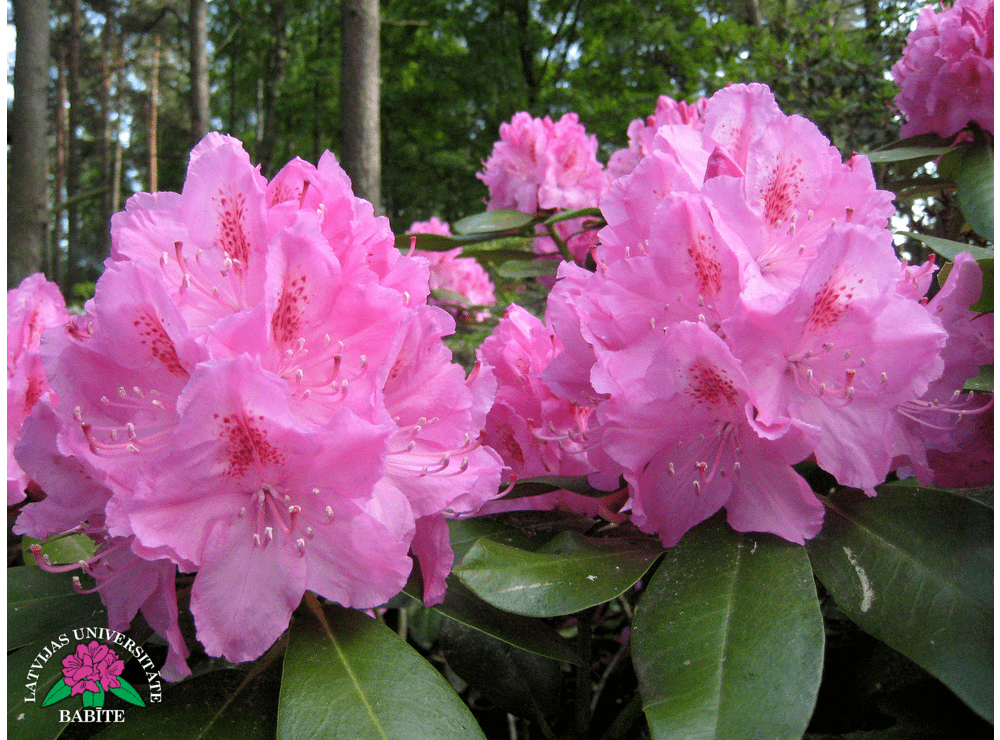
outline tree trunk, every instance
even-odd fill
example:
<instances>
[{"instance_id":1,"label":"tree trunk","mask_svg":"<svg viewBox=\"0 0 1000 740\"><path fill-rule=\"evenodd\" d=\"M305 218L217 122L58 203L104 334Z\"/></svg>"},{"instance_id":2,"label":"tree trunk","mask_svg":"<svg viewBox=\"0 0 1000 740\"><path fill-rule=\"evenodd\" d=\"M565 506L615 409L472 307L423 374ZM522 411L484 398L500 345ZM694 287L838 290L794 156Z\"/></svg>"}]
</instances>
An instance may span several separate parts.
<instances>
[{"instance_id":1,"label":"tree trunk","mask_svg":"<svg viewBox=\"0 0 1000 740\"><path fill-rule=\"evenodd\" d=\"M8 287L18 284L24 277L40 270L47 240L48 216L47 177L47 117L49 54L49 3L36 0L15 0L13 5L15 25L18 39L14 69L14 97L10 122L10 140L9 181L17 184L8 190Z\"/></svg>"},{"instance_id":2,"label":"tree trunk","mask_svg":"<svg viewBox=\"0 0 1000 740\"><path fill-rule=\"evenodd\" d=\"M116 3L110 2L105 17L105 22L101 36L101 71L100 104L102 124L100 147L102 180L111 183L113 174L114 142L115 133L112 122L112 92L115 61L115 47ZM100 223L105 230L102 247L106 253L110 251L110 221L113 210L113 193L110 187L101 194Z\"/></svg>"},{"instance_id":3,"label":"tree trunk","mask_svg":"<svg viewBox=\"0 0 1000 740\"><path fill-rule=\"evenodd\" d=\"M62 205L65 201L68 140L68 92L66 52L64 47L59 47L56 51L57 73L57 106L55 118L55 187L53 196L54 226L46 273L54 282L61 283L62 269L60 254L64 234Z\"/></svg>"},{"instance_id":4,"label":"tree trunk","mask_svg":"<svg viewBox=\"0 0 1000 740\"><path fill-rule=\"evenodd\" d=\"M156 192L158 188L158 96L160 49L160 35L157 31L154 36L150 90L150 105L148 121L149 163L149 192Z\"/></svg>"},{"instance_id":5,"label":"tree trunk","mask_svg":"<svg viewBox=\"0 0 1000 740\"><path fill-rule=\"evenodd\" d=\"M66 210L67 226L67 244L65 269L63 273L62 287L64 294L71 295L79 273L80 228L78 197L80 193L80 147L77 135L77 128L82 125L82 101L80 91L80 55L81 15L80 0L71 0L71 22L68 67L67 72L69 102L68 121L66 198L68 205Z\"/></svg>"},{"instance_id":6,"label":"tree trunk","mask_svg":"<svg viewBox=\"0 0 1000 740\"><path fill-rule=\"evenodd\" d=\"M192 145L201 140L209 132L209 76L207 56L207 0L190 0L189 22L190 26L190 70L192 94L191 101L191 119Z\"/></svg>"},{"instance_id":7,"label":"tree trunk","mask_svg":"<svg viewBox=\"0 0 1000 740\"><path fill-rule=\"evenodd\" d=\"M267 76L263 83L262 95L263 125L261 129L257 151L257 158L264 175L270 175L271 162L274 156L274 144L277 138L277 110L286 66L287 52L287 19L284 4L279 2L272 5L270 16L271 30L274 43L270 57Z\"/></svg>"},{"instance_id":8,"label":"tree trunk","mask_svg":"<svg viewBox=\"0 0 1000 740\"><path fill-rule=\"evenodd\" d=\"M370 201L374 206L376 213L381 213L380 179L381 163L379 105L380 94L379 43L380 25L378 0L342 0L342 58L340 111L342 131L341 148L341 163L351 180L355 194Z\"/></svg>"}]
</instances>

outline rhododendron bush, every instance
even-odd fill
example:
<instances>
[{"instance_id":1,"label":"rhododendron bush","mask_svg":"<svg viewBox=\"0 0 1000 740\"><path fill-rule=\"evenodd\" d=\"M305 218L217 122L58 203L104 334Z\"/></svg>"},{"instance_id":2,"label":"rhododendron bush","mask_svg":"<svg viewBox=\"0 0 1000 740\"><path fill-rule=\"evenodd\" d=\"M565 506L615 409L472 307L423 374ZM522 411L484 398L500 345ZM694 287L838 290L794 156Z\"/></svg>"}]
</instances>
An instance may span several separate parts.
<instances>
[{"instance_id":1,"label":"rhododendron bush","mask_svg":"<svg viewBox=\"0 0 1000 740\"><path fill-rule=\"evenodd\" d=\"M992 234L981 230L993 175L939 182L967 214L966 242L911 234L908 260L897 252L895 194L881 187L872 166L956 156L971 169L992 147L992 133L969 107L924 110L957 123L936 146L905 140L880 152L843 158L812 122L781 111L766 85L734 85L691 105L662 96L653 114L632 122L626 146L601 165L596 140L572 112L555 121L519 112L506 124L479 177L489 189L485 212L448 225L435 218L394 232L359 198L331 152L314 165L296 158L267 181L234 138L211 133L192 150L182 193L137 194L111 222L112 250L92 300L70 314L54 286L36 275L8 294L8 507L27 562L12 577L68 579L89 598L60 592L43 627L12 617L8 648L21 647L92 619L95 594L110 627L141 639L173 686L157 711L129 710L124 728L155 727L188 701L216 707L235 728L250 696L266 702L266 736L452 737L509 736L488 726L483 705L499 707L533 737L796 737L824 731L824 641L851 623L967 705L957 710L992 722ZM548 300L535 312L515 303L498 308L493 276L537 281ZM492 327L468 368L456 364L446 342L457 325ZM983 36L984 16L970 3L938 25L942 48L957 24ZM912 45L920 46L928 19L922 15ZM934 252L913 260L920 239Z\"/></svg>"}]
</instances>

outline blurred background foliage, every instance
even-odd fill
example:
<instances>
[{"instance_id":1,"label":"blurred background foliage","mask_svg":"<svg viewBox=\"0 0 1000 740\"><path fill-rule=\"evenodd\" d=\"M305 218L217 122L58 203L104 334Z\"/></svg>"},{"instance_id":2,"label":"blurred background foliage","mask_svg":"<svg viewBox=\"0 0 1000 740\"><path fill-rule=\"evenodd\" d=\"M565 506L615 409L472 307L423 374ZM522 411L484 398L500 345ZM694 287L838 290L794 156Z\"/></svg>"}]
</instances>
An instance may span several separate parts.
<instances>
[{"instance_id":1,"label":"blurred background foliage","mask_svg":"<svg viewBox=\"0 0 1000 740\"><path fill-rule=\"evenodd\" d=\"M520 110L556 118L572 110L601 143L601 160L625 144L628 121L652 113L659 94L692 101L734 82L760 81L770 85L784 111L810 117L844 154L871 150L898 137L898 123L888 105L896 91L886 72L899 55L918 5L906 0L441 0L381 0L381 208L397 232L434 214L447 221L482 210L487 189L474 177L498 136L498 126ZM181 189L189 150L198 137L191 112L196 100L191 74L196 0L52 0L49 4L48 175L49 223L40 266L72 298L98 277L109 247L108 220L135 191ZM209 73L210 128L237 136L268 178L295 155L315 162L324 150L341 151L343 139L339 110L341 10L340 2L220 0L208 4L204 34ZM14 23L18 2L8 6L8 23ZM13 86L12 53L8 57L8 82ZM24 277L12 268L8 286Z\"/></svg>"}]
</instances>

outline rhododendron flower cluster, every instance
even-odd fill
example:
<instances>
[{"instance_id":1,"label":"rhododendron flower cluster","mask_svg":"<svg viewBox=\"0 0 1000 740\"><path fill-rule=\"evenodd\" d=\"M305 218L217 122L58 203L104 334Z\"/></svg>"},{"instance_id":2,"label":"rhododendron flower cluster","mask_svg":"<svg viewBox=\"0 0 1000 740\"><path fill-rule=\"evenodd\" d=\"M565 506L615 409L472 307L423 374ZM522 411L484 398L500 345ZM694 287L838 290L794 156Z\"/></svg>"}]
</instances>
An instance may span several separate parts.
<instances>
[{"instance_id":1,"label":"rhododendron flower cluster","mask_svg":"<svg viewBox=\"0 0 1000 740\"><path fill-rule=\"evenodd\" d=\"M892 77L901 90L893 102L906 119L901 134L906 137L927 133L935 133L946 138L951 137L973 122L991 133L994 129L994 3L990 0L956 0L951 7L926 6L920 10L915 29L909 34L902 58L892 66Z\"/></svg>"},{"instance_id":2,"label":"rhododendron flower cluster","mask_svg":"<svg viewBox=\"0 0 1000 740\"><path fill-rule=\"evenodd\" d=\"M917 431L956 411L958 418L983 404L957 398L964 382L992 352L992 332L982 325L975 351L948 340L977 330L971 310L978 266L969 259L950 275L937 304L922 302L934 265L911 269L896 258L886 220L893 213L890 194L876 190L868 160L856 155L846 163L810 121L781 113L766 86L729 86L706 103L703 127L661 126L635 170L615 182L601 204L607 226L599 232L596 274L564 262L548 304L545 323L553 330L552 355L530 381L508 379L498 370L500 400L539 380L535 405L508 403L489 431L506 454L514 453L511 430L549 426L534 435L579 441L586 432L588 462L597 470L590 480L605 487L623 473L631 496L632 521L670 547L691 527L724 507L736 530L772 532L799 544L819 532L824 508L792 465L812 457L843 484L869 492L908 456L916 468L926 470ZM538 402L587 410L587 427L548 421ZM516 355L524 340L503 337L511 330L502 324L494 338ZM912 442L905 451L897 447L900 437Z\"/></svg>"},{"instance_id":3,"label":"rhododendron flower cluster","mask_svg":"<svg viewBox=\"0 0 1000 740\"><path fill-rule=\"evenodd\" d=\"M24 279L18 287L7 293L7 505L12 505L24 500L29 481L14 457L14 447L19 439L24 421L35 404L50 389L39 351L41 334L45 329L62 324L69 319L64 299L57 286L45 280L40 273Z\"/></svg>"},{"instance_id":4,"label":"rhododendron flower cluster","mask_svg":"<svg viewBox=\"0 0 1000 740\"><path fill-rule=\"evenodd\" d=\"M112 221L112 253L83 318L44 333L40 351L53 392L35 405L15 453L24 470L48 495L22 510L14 531L40 537L77 528L99 541L98 551L81 567L96 579L114 629L140 610L171 646L165 677L184 676L186 649L178 629L174 572L195 573L190 598L198 637L208 653L237 662L258 657L281 635L306 589L346 606L371 609L399 592L411 571L410 547L421 562L427 602L440 601L452 561L445 516L472 513L497 493L502 463L497 453L479 442L496 384L486 368L467 378L441 340L455 327L449 314L428 304L428 264L397 251L387 222L351 192L350 181L329 152L315 166L296 158L267 182L235 139L211 133L193 150L182 193L137 194Z\"/></svg>"},{"instance_id":5,"label":"rhododendron flower cluster","mask_svg":"<svg viewBox=\"0 0 1000 740\"><path fill-rule=\"evenodd\" d=\"M496 304L495 288L484 268L473 257L461 257L462 247L444 251L414 250L413 254L427 260L429 264L429 286L431 291L442 290L457 293L474 306L491 306ZM406 234L424 233L451 236L450 225L433 216L429 221L412 223ZM465 317L469 312L464 311L462 305L443 297L432 296L429 302L454 312L458 317ZM493 315L487 310L470 312L473 319L481 323Z\"/></svg>"},{"instance_id":6,"label":"rhododendron flower cluster","mask_svg":"<svg viewBox=\"0 0 1000 740\"><path fill-rule=\"evenodd\" d=\"M538 119L525 112L519 112L509 122L500 125L500 140L496 142L482 172L476 174L489 188L488 210L511 209L531 214L596 207L607 187L607 177L596 157L598 145L596 137L588 134L575 113L567 113L554 123L548 116ZM571 219L555 224L559 235L565 241L577 261L582 264L593 245L593 232L582 230L583 219ZM552 239L544 236L536 238L535 251L540 254L556 253L557 249ZM545 234L544 227L538 226L539 234Z\"/></svg>"},{"instance_id":7,"label":"rhododendron flower cluster","mask_svg":"<svg viewBox=\"0 0 1000 740\"><path fill-rule=\"evenodd\" d=\"M633 120L629 125L627 131L629 144L627 148L616 151L609 160L607 169L610 179L614 180L630 173L638 163L651 149L652 139L662 125L683 125L699 130L703 128L707 99L701 98L692 104L677 100L662 94L658 99L653 115Z\"/></svg>"}]
</instances>

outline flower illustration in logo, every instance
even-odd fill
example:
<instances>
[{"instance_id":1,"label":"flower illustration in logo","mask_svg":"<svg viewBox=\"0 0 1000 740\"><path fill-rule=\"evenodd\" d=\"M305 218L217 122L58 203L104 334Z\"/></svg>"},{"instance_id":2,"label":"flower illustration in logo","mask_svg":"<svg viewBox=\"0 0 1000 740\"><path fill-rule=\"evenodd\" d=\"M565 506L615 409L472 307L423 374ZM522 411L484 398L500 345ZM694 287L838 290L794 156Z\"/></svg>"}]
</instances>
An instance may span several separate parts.
<instances>
[{"instance_id":1,"label":"flower illustration in logo","mask_svg":"<svg viewBox=\"0 0 1000 740\"><path fill-rule=\"evenodd\" d=\"M79 643L73 653L62 659L63 678L50 690L42 704L48 706L71 696L81 695L84 707L102 707L108 691L129 703L139 706L146 706L139 694L121 675L125 664L112 649L96 641L88 643Z\"/></svg>"}]
</instances>

